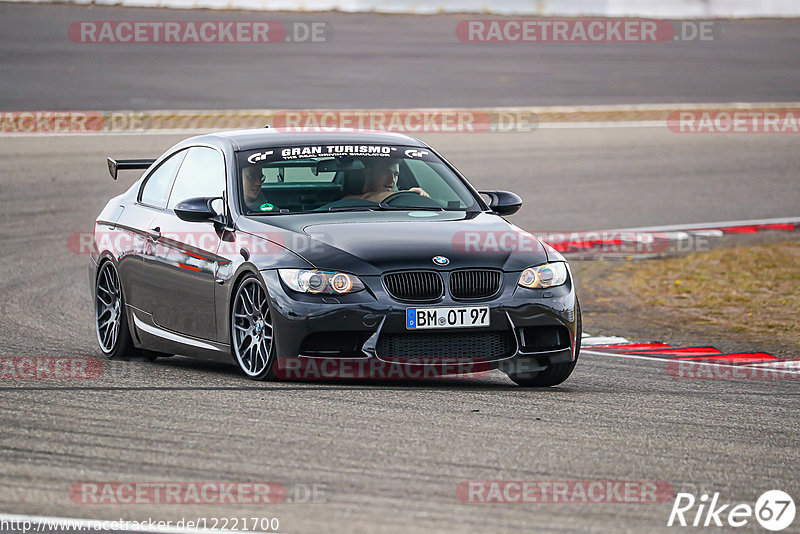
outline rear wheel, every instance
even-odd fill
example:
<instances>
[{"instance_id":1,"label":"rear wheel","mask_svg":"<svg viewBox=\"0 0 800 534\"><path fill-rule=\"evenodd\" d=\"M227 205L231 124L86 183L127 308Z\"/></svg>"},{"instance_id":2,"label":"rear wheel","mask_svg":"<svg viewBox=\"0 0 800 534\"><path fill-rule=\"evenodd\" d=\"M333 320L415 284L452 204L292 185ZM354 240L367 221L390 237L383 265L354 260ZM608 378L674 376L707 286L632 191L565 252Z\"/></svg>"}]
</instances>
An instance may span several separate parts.
<instances>
[{"instance_id":1,"label":"rear wheel","mask_svg":"<svg viewBox=\"0 0 800 534\"><path fill-rule=\"evenodd\" d=\"M577 326L575 356L573 360L552 365L543 371L535 373L508 374L509 378L517 384L521 386L530 387L546 387L558 385L566 381L573 371L576 365L581 347L582 323L580 307L576 298L576 303L575 312L577 316Z\"/></svg>"},{"instance_id":2,"label":"rear wheel","mask_svg":"<svg viewBox=\"0 0 800 534\"><path fill-rule=\"evenodd\" d=\"M254 380L261 380L274 377L273 370L274 356L273 329L266 289L257 277L251 274L245 277L239 285L235 293L230 319L232 348L234 356L241 370L250 378Z\"/></svg>"},{"instance_id":3,"label":"rear wheel","mask_svg":"<svg viewBox=\"0 0 800 534\"><path fill-rule=\"evenodd\" d=\"M95 287L95 326L98 342L104 355L110 359L124 357L135 356L136 352L131 338L119 276L115 265L110 261L106 261L100 267L97 275Z\"/></svg>"}]
</instances>

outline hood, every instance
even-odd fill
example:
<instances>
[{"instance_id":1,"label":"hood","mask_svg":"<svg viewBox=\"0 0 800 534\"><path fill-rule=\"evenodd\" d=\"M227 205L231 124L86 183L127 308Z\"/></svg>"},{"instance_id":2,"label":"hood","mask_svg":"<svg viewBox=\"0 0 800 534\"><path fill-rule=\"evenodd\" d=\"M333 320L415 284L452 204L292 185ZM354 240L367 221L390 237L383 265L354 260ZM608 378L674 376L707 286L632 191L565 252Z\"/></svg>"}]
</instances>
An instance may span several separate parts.
<instances>
[{"instance_id":1,"label":"hood","mask_svg":"<svg viewBox=\"0 0 800 534\"><path fill-rule=\"evenodd\" d=\"M482 213L415 211L381 212L349 212L248 217L236 222L242 230L259 235L267 234L271 240L291 250L319 269L343 271L358 275L378 275L387 271L413 269L450 270L466 268L494 268L506 271L520 271L526 267L547 262L547 255L541 242L534 236L509 223L497 215ZM437 265L432 258L442 256L448 260L447 265Z\"/></svg>"}]
</instances>

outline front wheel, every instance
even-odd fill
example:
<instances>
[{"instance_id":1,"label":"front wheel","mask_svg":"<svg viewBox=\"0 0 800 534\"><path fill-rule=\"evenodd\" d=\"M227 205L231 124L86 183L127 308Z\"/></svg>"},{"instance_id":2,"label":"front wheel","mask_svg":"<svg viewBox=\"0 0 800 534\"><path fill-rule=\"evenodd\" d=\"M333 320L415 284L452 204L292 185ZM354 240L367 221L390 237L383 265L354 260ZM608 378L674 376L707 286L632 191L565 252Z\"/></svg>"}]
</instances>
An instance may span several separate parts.
<instances>
[{"instance_id":1,"label":"front wheel","mask_svg":"<svg viewBox=\"0 0 800 534\"><path fill-rule=\"evenodd\" d=\"M230 317L232 349L233 354L240 368L248 378L255 380L262 380L274 377L272 370L274 361L273 329L266 289L257 277L251 274L246 276L239 285L235 293Z\"/></svg>"},{"instance_id":2,"label":"front wheel","mask_svg":"<svg viewBox=\"0 0 800 534\"><path fill-rule=\"evenodd\" d=\"M582 323L580 307L576 298L576 303L575 312L577 316L576 341L575 358L569 362L565 362L552 365L543 371L535 373L508 374L509 378L517 384L521 386L530 387L548 387L560 384L567 380L573 371L576 365L581 347Z\"/></svg>"},{"instance_id":3,"label":"front wheel","mask_svg":"<svg viewBox=\"0 0 800 534\"><path fill-rule=\"evenodd\" d=\"M103 353L109 359L135 356L136 352L132 341L126 314L124 297L122 293L121 284L118 272L112 261L105 261L98 270L95 286L95 328L98 342Z\"/></svg>"}]
</instances>

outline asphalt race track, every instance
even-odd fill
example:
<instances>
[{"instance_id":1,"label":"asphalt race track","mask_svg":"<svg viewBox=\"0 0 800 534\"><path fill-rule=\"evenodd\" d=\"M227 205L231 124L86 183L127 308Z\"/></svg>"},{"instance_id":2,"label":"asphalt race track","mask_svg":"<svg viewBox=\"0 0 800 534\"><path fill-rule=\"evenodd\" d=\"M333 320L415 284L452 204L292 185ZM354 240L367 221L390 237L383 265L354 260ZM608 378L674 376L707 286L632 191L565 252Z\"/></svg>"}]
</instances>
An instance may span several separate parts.
<instances>
[{"instance_id":1,"label":"asphalt race track","mask_svg":"<svg viewBox=\"0 0 800 534\"><path fill-rule=\"evenodd\" d=\"M57 109L282 109L335 108L368 109L440 107L720 102L799 101L800 61L797 21L716 21L712 41L649 43L463 43L454 31L461 20L495 18L483 16L410 16L331 13L268 13L173 10L167 11L100 6L0 4L0 110ZM329 42L284 42L263 44L96 44L72 42L66 33L71 22L113 20L265 21L325 23L330 36Z\"/></svg>"},{"instance_id":2,"label":"asphalt race track","mask_svg":"<svg viewBox=\"0 0 800 534\"><path fill-rule=\"evenodd\" d=\"M126 189L136 174L124 173L116 183L107 176L105 157L154 157L185 134L0 135L0 358L63 357L102 362L102 374L89 380L0 380L0 533L4 513L108 520L278 518L280 532L694 532L667 526L673 501L652 504L466 504L456 491L466 481L654 481L697 496L719 492L721 502L753 506L761 493L775 488L800 497L799 396L796 380L683 380L671 378L663 362L585 352L571 378L558 388L525 390L497 371L487 376L410 381L251 382L233 366L182 359L103 361L95 339L86 257L67 247L78 232L91 232L95 216L108 199ZM454 27L468 16L406 16L145 10L115 7L0 3L0 110L73 110L393 108L732 102L800 102L800 35L797 21L718 21L712 42L490 45L459 42ZM509 220L531 231L588 230L798 216L800 153L796 135L697 135L671 133L665 126L542 128L531 133L422 134L480 188L509 189L523 196L525 206ZM68 40L68 24L82 20L250 20L326 22L332 31L330 42L257 45L90 45ZM80 482L166 482L278 482L291 491L286 503L265 505L82 504L71 499L70 489ZM741 532L764 532L753 520Z\"/></svg>"},{"instance_id":3,"label":"asphalt race track","mask_svg":"<svg viewBox=\"0 0 800 534\"><path fill-rule=\"evenodd\" d=\"M499 373L480 378L421 381L304 383L253 383L240 376L235 367L177 358L156 361L107 361L99 379L72 381L21 380L0 382L0 512L68 517L144 520L243 516L280 518L280 532L665 532L672 504L463 504L455 495L458 484L468 480L589 481L664 481L677 492L720 492L724 502L753 504L762 491L779 488L796 496L800 491L795 466L800 465L798 389L795 380L676 380L666 374L664 363L585 354L571 378L563 386L545 390L520 389ZM800 159L792 136L685 136L659 128L544 129L530 134L435 135L426 137L480 186L514 189L527 200L525 209L510 220L527 229L598 228L795 215L800 195L796 175ZM93 218L107 199L127 187L134 176L111 181L105 168L104 156L143 157L160 153L180 135L115 135L5 137L0 140L1 265L0 352L2 356L101 357L94 338L86 265L89 259L66 249L70 233L91 231ZM319 501L268 505L84 505L70 501L70 486L87 481L274 481L291 488L324 487Z\"/></svg>"}]
</instances>

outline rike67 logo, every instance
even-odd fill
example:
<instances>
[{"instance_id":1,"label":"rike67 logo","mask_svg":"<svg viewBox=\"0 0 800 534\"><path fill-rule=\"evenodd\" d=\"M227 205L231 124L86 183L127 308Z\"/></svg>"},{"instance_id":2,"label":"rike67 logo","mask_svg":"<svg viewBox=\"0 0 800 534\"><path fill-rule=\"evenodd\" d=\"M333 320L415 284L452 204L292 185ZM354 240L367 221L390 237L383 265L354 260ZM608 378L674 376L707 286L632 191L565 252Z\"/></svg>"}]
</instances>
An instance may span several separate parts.
<instances>
[{"instance_id":1,"label":"rike67 logo","mask_svg":"<svg viewBox=\"0 0 800 534\"><path fill-rule=\"evenodd\" d=\"M796 511L794 502L791 496L780 490L771 490L763 493L757 500L753 508L750 504L742 503L738 504L724 503L720 500L720 495L717 491L711 497L704 493L698 500L692 493L678 493L675 500L668 522L666 526L701 527L720 527L724 526L737 527L745 526L754 518L764 528L771 531L782 531L793 523Z\"/></svg>"}]
</instances>

